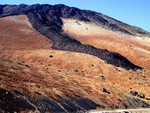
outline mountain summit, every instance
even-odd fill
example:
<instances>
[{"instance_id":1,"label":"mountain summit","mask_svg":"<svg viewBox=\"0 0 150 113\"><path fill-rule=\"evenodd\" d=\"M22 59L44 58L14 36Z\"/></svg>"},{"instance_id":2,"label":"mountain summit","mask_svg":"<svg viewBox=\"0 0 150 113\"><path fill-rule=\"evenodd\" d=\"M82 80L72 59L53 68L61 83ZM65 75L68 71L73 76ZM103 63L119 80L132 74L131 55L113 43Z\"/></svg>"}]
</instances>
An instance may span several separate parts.
<instances>
[{"instance_id":1,"label":"mountain summit","mask_svg":"<svg viewBox=\"0 0 150 113\"><path fill-rule=\"evenodd\" d=\"M105 15L93 11L85 10L81 10L77 8L71 7L66 6L62 4L51 6L53 5L41 5L37 4L28 6L29 5L22 4L20 5L0 5L0 13L1 17L13 15L17 15L24 14L29 15L29 13L34 13L39 14L43 13L42 14L48 17L49 15L49 17L51 16L59 18L70 18L79 20L84 21L93 22L101 25L105 28L110 29L112 30L121 32L132 35L147 35L150 33L137 27L131 26L120 21L114 19Z\"/></svg>"},{"instance_id":2,"label":"mountain summit","mask_svg":"<svg viewBox=\"0 0 150 113\"><path fill-rule=\"evenodd\" d=\"M122 22L97 12L70 7L61 4L57 5L41 5L37 4L33 5L28 5L22 4L20 5L0 5L0 68L0 84L1 82L0 91L0 111L5 112L83 112L94 109L107 109L130 108L149 108L150 106L149 82L150 76L150 57L149 59L150 49L149 45L150 41L150 33L140 28L126 24Z\"/></svg>"}]
</instances>

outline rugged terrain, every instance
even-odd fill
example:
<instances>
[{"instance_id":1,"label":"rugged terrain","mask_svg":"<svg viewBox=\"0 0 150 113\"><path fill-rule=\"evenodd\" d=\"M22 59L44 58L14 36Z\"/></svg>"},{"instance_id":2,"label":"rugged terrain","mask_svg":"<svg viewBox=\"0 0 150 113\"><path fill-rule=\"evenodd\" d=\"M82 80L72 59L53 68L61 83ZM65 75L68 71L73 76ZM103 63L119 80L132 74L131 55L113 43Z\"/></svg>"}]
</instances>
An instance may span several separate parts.
<instances>
[{"instance_id":1,"label":"rugged terrain","mask_svg":"<svg viewBox=\"0 0 150 113\"><path fill-rule=\"evenodd\" d=\"M150 87L150 43L149 32L137 27L131 26L102 14L91 11L79 9L62 5L57 5L53 6L49 5L37 5L39 4L28 6L23 4L21 5L0 5L0 75L0 111L4 112L79 112L94 109L105 109L150 108L150 93L149 95Z\"/></svg>"}]
</instances>

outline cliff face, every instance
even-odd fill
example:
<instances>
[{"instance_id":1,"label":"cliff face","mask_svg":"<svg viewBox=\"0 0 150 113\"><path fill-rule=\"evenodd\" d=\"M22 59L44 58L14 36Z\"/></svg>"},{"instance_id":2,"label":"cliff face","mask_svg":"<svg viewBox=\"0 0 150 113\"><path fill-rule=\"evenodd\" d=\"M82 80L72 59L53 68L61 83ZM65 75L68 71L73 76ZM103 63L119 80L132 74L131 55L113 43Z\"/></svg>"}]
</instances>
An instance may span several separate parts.
<instances>
[{"instance_id":1,"label":"cliff face","mask_svg":"<svg viewBox=\"0 0 150 113\"><path fill-rule=\"evenodd\" d=\"M149 71L145 71L140 65L138 66L131 62L124 56L117 52L112 52L105 49L101 49L91 45L83 44L72 36L69 35L62 30L63 24L62 18L66 18L73 19L85 22L92 22L108 30L115 31L125 34L134 36L138 35L142 36L149 35L149 33L139 28L131 26L111 18L102 14L91 11L70 7L63 5L40 5L38 4L29 6L23 4L21 5L0 5L0 15L1 19L5 18L2 22L13 21L9 23L11 26L20 27L12 32L15 33L5 35L4 33L14 28L5 27L6 23L3 25L4 31L1 31L0 36L5 38L3 42L0 42L2 51L0 56L0 75L1 73L0 81L2 85L0 88L0 110L10 112L22 112L20 111L28 112L32 111L47 112L74 112L100 108L137 108L141 107L148 108L149 106L148 98L143 99L136 97L130 96L126 93L131 84L137 88L136 80L140 80L148 87L147 78L144 76L149 74ZM9 16L13 16L16 15L26 15L28 18L33 28L29 24L24 28L22 22L18 23L17 22L16 18L6 18ZM16 36L18 32L19 37L15 39L15 44L14 39L10 41L16 45L15 49L9 50L4 42L9 37ZM44 40L42 36L41 36L34 31L37 31L48 38L51 46L48 48L48 41ZM23 42L28 41L23 45L31 46L20 49L18 42L25 43ZM30 37L34 46L30 45ZM133 77L132 83L128 77ZM125 78L122 82L126 82L124 84L119 81ZM118 86L113 85L118 82ZM42 47L38 45L47 46L47 47ZM9 45L10 49L13 46ZM39 39L36 41L35 37ZM108 76L105 78L105 74ZM109 87L107 89L103 87ZM115 78L116 76L120 79Z\"/></svg>"}]
</instances>

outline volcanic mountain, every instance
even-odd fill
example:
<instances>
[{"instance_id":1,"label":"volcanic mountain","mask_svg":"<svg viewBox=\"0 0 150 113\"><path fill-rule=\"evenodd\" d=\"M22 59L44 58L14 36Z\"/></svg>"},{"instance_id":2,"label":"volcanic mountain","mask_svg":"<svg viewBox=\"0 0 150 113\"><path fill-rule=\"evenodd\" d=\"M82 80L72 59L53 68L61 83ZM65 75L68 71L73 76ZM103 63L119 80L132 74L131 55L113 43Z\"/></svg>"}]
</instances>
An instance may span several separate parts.
<instances>
[{"instance_id":1,"label":"volcanic mountain","mask_svg":"<svg viewBox=\"0 0 150 113\"><path fill-rule=\"evenodd\" d=\"M77 8L65 6L61 4L57 5L41 5L37 4L33 5L28 5L23 4L19 5L0 5L0 84L0 112L79 112L84 112L89 110L98 109L100 110L105 109L150 108L150 56L150 33L140 28L126 24L103 14L88 10L82 10Z\"/></svg>"}]
</instances>

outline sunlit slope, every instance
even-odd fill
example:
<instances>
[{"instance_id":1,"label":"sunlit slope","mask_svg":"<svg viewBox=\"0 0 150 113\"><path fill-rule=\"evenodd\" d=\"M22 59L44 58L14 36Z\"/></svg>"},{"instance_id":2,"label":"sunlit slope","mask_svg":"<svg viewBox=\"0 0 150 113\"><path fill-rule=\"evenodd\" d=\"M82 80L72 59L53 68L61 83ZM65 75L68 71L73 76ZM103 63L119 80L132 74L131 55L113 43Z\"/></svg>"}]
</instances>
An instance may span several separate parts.
<instances>
[{"instance_id":1,"label":"sunlit slope","mask_svg":"<svg viewBox=\"0 0 150 113\"><path fill-rule=\"evenodd\" d=\"M85 22L72 19L63 19L64 24L63 28L66 33L79 41L83 44L88 44L98 48L110 50L109 51L117 52L124 56L132 62L138 65L144 67L142 68L150 69L150 56L149 58L150 52L150 38L146 37L141 37L126 35L122 33L118 32L116 32L102 28L100 25L95 25L97 24Z\"/></svg>"},{"instance_id":2,"label":"sunlit slope","mask_svg":"<svg viewBox=\"0 0 150 113\"><path fill-rule=\"evenodd\" d=\"M0 32L1 36L0 37L2 39L0 42L1 47L0 62L0 75L0 83L1 95L6 90L8 94L12 94L16 99L20 98L20 100L25 97L25 98L29 100L24 100L29 107L27 111L35 111L36 109L40 111L52 111L52 109L47 107L47 103L43 103L43 106L37 103L43 102L43 99L47 98L47 101L52 102L56 104L54 111L58 111L58 109L61 111L70 111L75 111L78 109L82 110L85 109L96 109L97 107L105 109L128 108L134 108L141 107L140 105L141 104L144 108L148 106L150 94L149 93L150 87L149 80L150 76L150 72L148 69L135 72L133 71L128 71L122 68L116 67L110 64L105 63L104 61L94 56L82 53L53 50L50 48L51 44L49 40L44 36L35 31L30 25L28 19L24 16L13 16L9 17L1 18L1 25L3 29ZM97 26L82 22L81 25L76 24L75 20L65 20L64 26L64 30L68 30L65 32L72 36L76 39L83 43L90 44L96 47L116 51L124 55L129 56L128 58L132 60L133 54L125 54L122 48L128 48L129 45L123 42L128 39L130 44L134 45L139 44L138 41L133 43L134 39L129 37L126 39L124 39L124 35L118 34L114 32L106 30ZM6 101L1 105L6 106L12 109L3 108L2 106L1 111L7 111L12 110L20 111L20 109L25 112L25 106L18 107L18 104L11 104L13 101L7 100L8 96L2 97ZM136 92L144 94L145 98L135 97L130 94L131 91L136 91ZM141 42L142 47L148 47L145 42ZM66 107L67 106L63 105L68 103L70 103L70 108ZM138 101L140 104L135 104L134 101ZM16 97L14 96L21 95L25 96ZM80 106L80 108L76 108L76 105ZM70 21L72 24L67 25ZM6 27L9 23L10 27ZM60 109L60 105L64 108ZM74 25L70 28L69 25ZM147 55L145 53L140 55ZM49 105L54 106L53 103ZM79 30L81 26L82 30ZM98 45L98 39L100 43ZM119 44L123 46L119 47ZM9 98L13 98L11 95ZM20 18L22 20L19 22ZM141 47L137 45L136 47ZM143 65L143 67L147 64Z\"/></svg>"},{"instance_id":3,"label":"sunlit slope","mask_svg":"<svg viewBox=\"0 0 150 113\"><path fill-rule=\"evenodd\" d=\"M85 111L93 109L111 109L142 108L149 108L150 106L150 57L149 58L150 50L150 40L148 37L148 32L138 28L123 23L101 14L87 10L83 10L63 5L39 5L37 4L32 6L24 5L13 6L11 5L0 5L1 16L0 21L0 100L0 112L70 112Z\"/></svg>"},{"instance_id":4,"label":"sunlit slope","mask_svg":"<svg viewBox=\"0 0 150 113\"><path fill-rule=\"evenodd\" d=\"M35 30L33 29L29 21L28 20L27 16L23 15L19 15L21 16L12 16L8 17L0 18L0 46L1 52L3 52L7 50L29 50L45 48L46 49L51 47L51 45L50 40L49 40L44 36L39 33Z\"/></svg>"}]
</instances>

